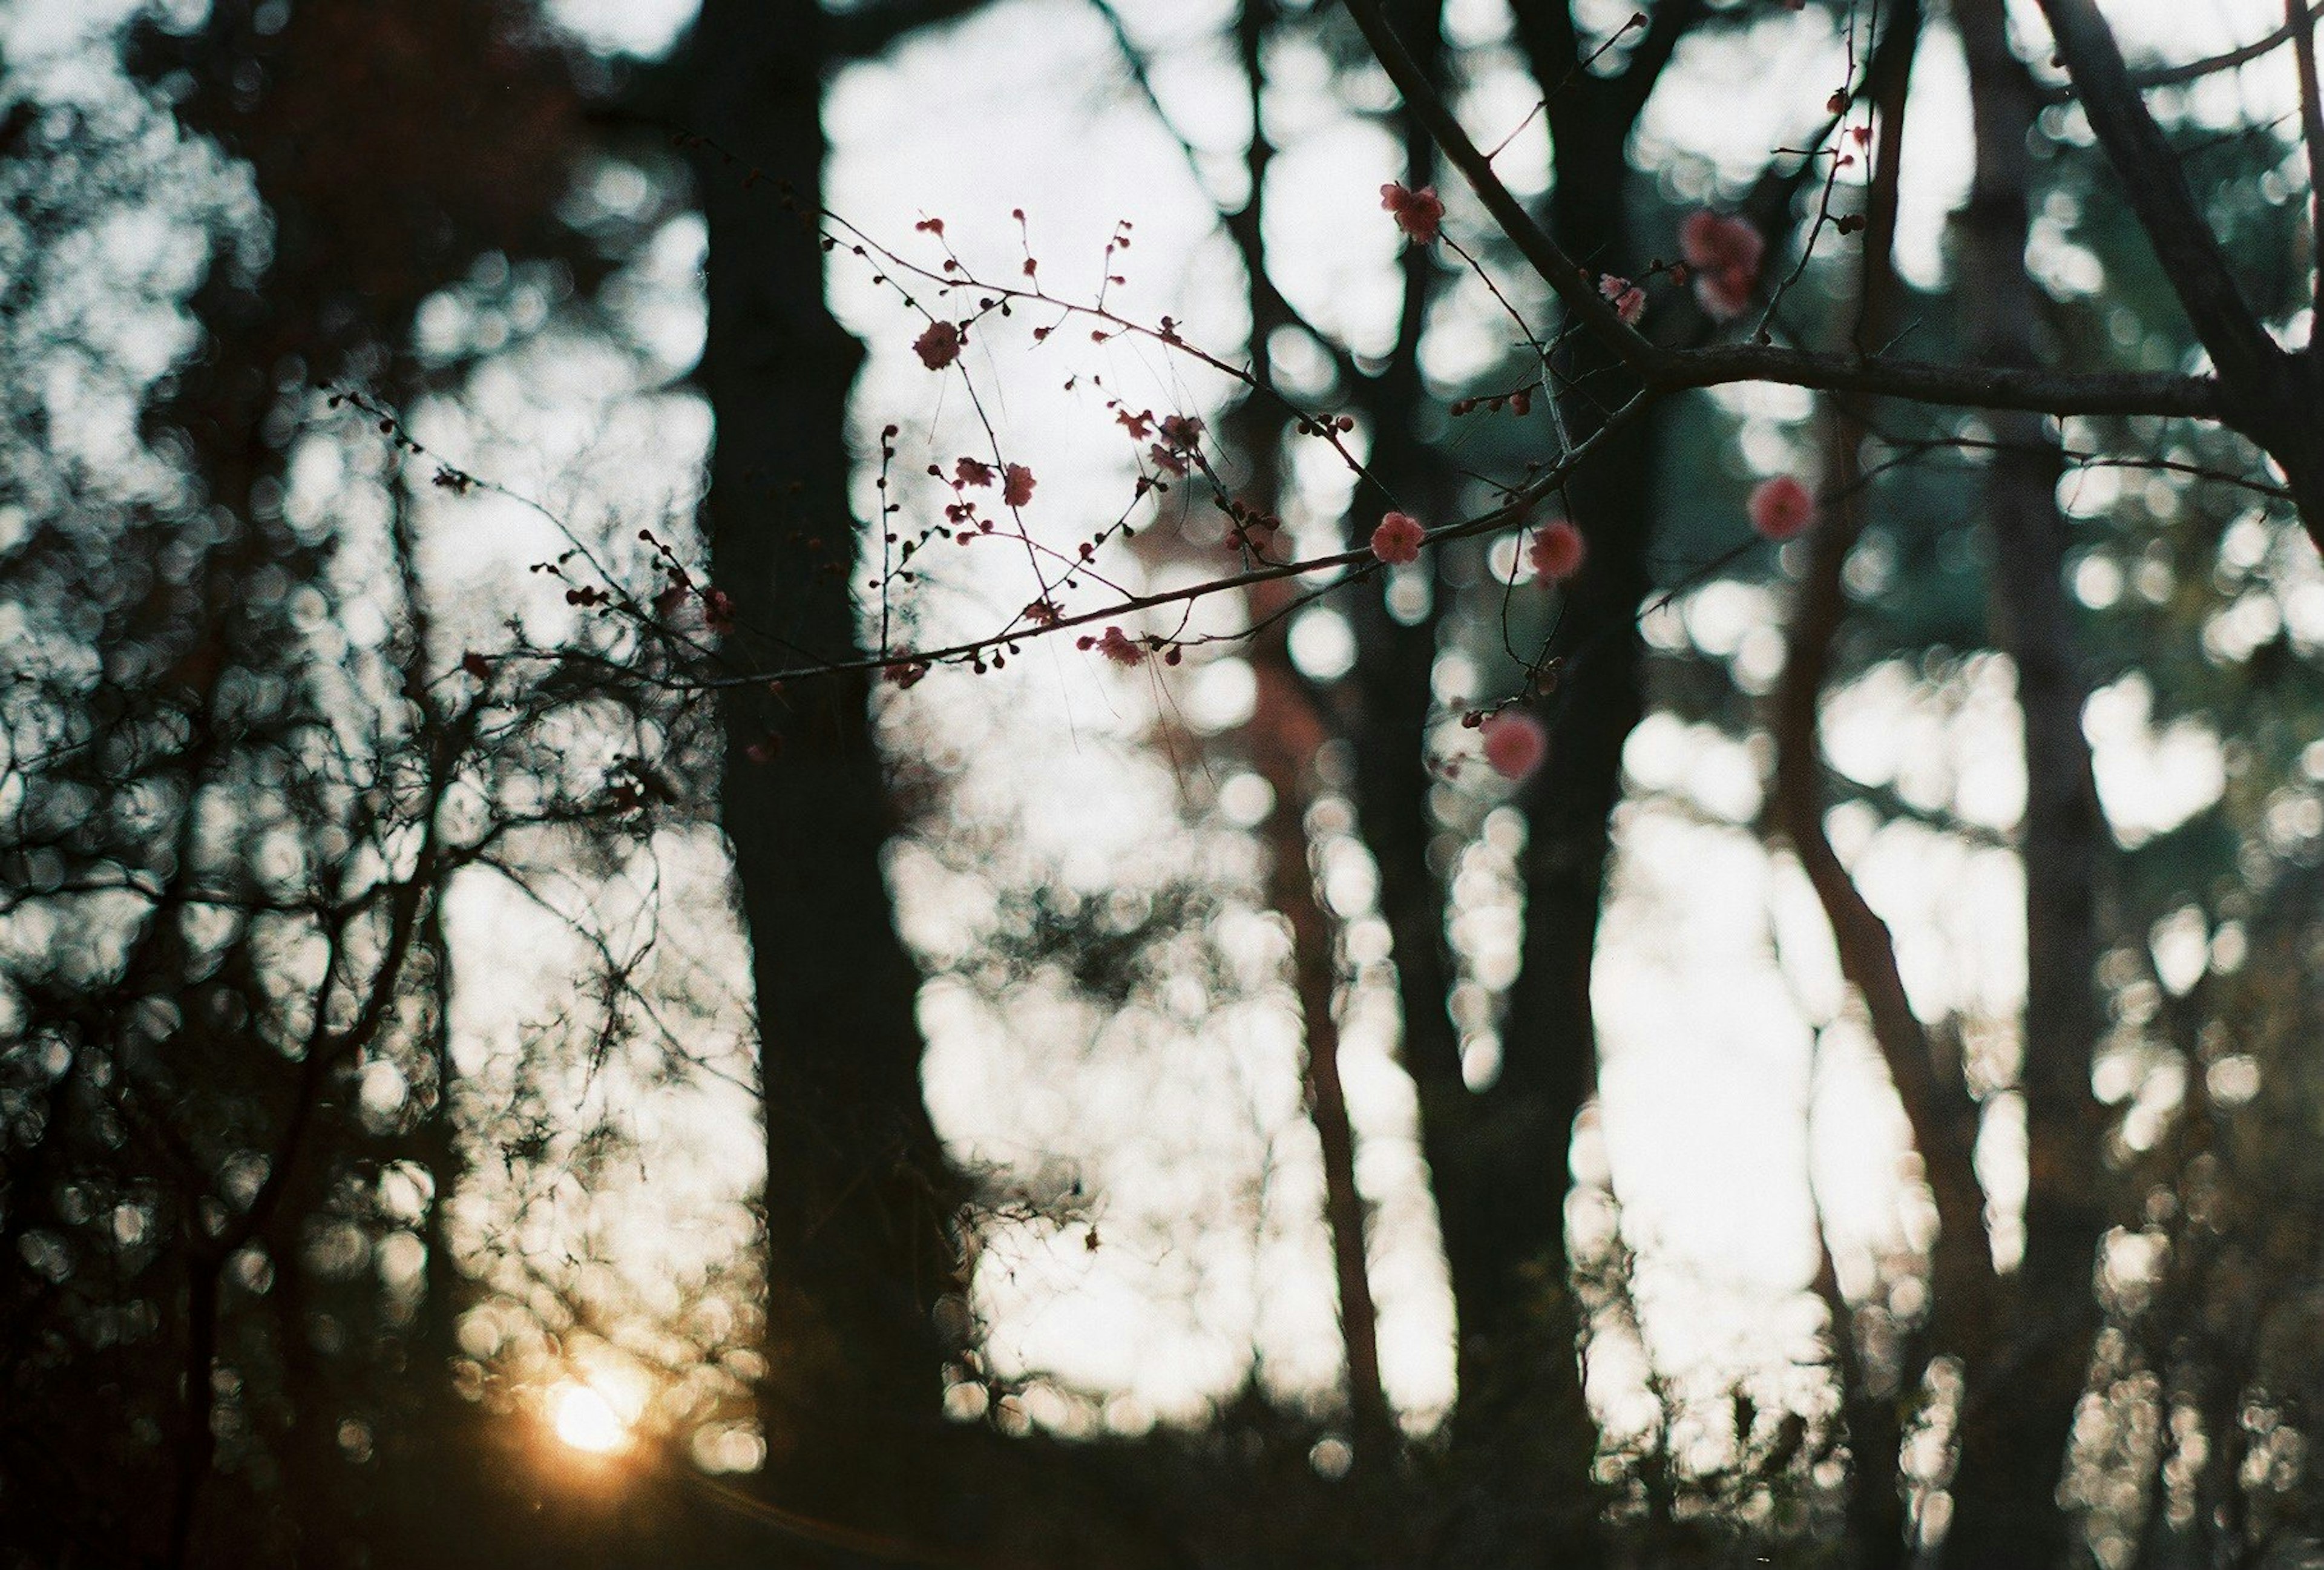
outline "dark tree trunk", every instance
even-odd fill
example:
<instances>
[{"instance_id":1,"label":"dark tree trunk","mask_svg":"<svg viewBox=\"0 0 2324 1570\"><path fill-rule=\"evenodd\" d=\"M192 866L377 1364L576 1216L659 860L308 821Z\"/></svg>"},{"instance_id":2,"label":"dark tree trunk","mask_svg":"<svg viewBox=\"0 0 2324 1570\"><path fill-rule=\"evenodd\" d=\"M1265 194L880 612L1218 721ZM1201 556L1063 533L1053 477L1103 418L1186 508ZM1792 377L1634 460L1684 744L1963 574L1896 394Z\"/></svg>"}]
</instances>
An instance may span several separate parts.
<instances>
[{"instance_id":1,"label":"dark tree trunk","mask_svg":"<svg viewBox=\"0 0 2324 1570\"><path fill-rule=\"evenodd\" d=\"M1962 1565L2056 1565L2069 1556L2073 1533L2055 1493L2101 1316L2093 1288L2094 1254L2107 1219L2101 1186L2104 1119L2089 1082L2097 1033L2098 887L2107 832L2098 804L2080 713L2087 695L2062 574L2068 534L2054 495L2062 467L2055 431L2039 415L1993 415L1997 444L1984 494L1997 553L1993 581L2000 644L2015 661L2029 790L2020 845L2025 873L2028 978L2021 1076L2029 1134L2025 1242L2003 1342L1970 1369L1946 1562ZM1964 225L1963 280L1969 339L1981 364L2033 365L2039 304L2024 261L2030 217L2030 135L2041 106L2035 84L2010 48L2001 0L1961 0L1955 12L1969 69L1976 123L1977 174Z\"/></svg>"},{"instance_id":2,"label":"dark tree trunk","mask_svg":"<svg viewBox=\"0 0 2324 1570\"><path fill-rule=\"evenodd\" d=\"M958 1285L952 1229L957 1190L920 1095L916 972L895 934L881 858L891 823L861 679L729 694L722 805L753 958L767 1139L768 1370L760 1392L772 1491L789 1507L860 1525L932 1522L938 1493L920 1466L937 1431L945 1353L931 1311ZM700 373L717 430L705 518L715 582L734 598L738 628L729 651L742 662L769 659L778 637L790 648L842 660L858 648L848 580L856 560L858 526L849 509L845 409L862 351L828 314L816 223L825 146L821 120L826 19L814 0L708 0L691 43L691 129L710 140L696 160L708 236L708 337Z\"/></svg>"}]
</instances>

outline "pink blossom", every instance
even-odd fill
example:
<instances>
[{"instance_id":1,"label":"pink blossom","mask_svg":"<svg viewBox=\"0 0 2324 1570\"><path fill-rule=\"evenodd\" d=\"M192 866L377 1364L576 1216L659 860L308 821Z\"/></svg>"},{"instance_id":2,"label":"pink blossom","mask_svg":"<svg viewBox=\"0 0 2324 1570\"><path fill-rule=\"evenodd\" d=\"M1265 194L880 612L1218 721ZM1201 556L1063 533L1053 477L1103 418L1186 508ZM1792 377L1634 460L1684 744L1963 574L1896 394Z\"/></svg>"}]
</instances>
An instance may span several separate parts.
<instances>
[{"instance_id":1,"label":"pink blossom","mask_svg":"<svg viewBox=\"0 0 2324 1570\"><path fill-rule=\"evenodd\" d=\"M949 321L938 320L931 324L915 341L913 346L927 369L934 371L944 369L958 358L962 340L959 328Z\"/></svg>"},{"instance_id":2,"label":"pink blossom","mask_svg":"<svg viewBox=\"0 0 2324 1570\"><path fill-rule=\"evenodd\" d=\"M1789 540L1805 531L1815 520L1815 502L1811 493L1797 478L1781 475L1762 483L1752 491L1748 504L1751 525L1760 536L1773 541Z\"/></svg>"},{"instance_id":3,"label":"pink blossom","mask_svg":"<svg viewBox=\"0 0 2324 1570\"><path fill-rule=\"evenodd\" d=\"M1425 535L1424 527L1415 519L1400 511L1386 513L1370 538L1370 550L1380 561L1390 564L1408 564L1417 559Z\"/></svg>"},{"instance_id":4,"label":"pink blossom","mask_svg":"<svg viewBox=\"0 0 2324 1570\"><path fill-rule=\"evenodd\" d=\"M1533 536L1528 553L1533 570L1545 582L1563 582L1579 575L1588 553L1583 537L1571 522L1561 519L1548 523Z\"/></svg>"},{"instance_id":5,"label":"pink blossom","mask_svg":"<svg viewBox=\"0 0 2324 1570\"><path fill-rule=\"evenodd\" d=\"M1505 710L1485 718L1479 728L1487 762L1499 774L1514 782L1523 780L1536 771L1544 761L1549 746L1545 728L1531 715L1521 710Z\"/></svg>"},{"instance_id":6,"label":"pink blossom","mask_svg":"<svg viewBox=\"0 0 2324 1570\"><path fill-rule=\"evenodd\" d=\"M1097 651L1117 663L1126 667L1133 667L1144 661L1147 651L1130 638L1119 626L1110 625L1093 645Z\"/></svg>"},{"instance_id":7,"label":"pink blossom","mask_svg":"<svg viewBox=\"0 0 2324 1570\"><path fill-rule=\"evenodd\" d=\"M1381 186L1381 208L1392 214L1397 226L1416 244L1427 245L1437 238L1445 207L1432 186L1412 190L1397 181Z\"/></svg>"},{"instance_id":8,"label":"pink blossom","mask_svg":"<svg viewBox=\"0 0 2324 1570\"><path fill-rule=\"evenodd\" d=\"M992 485L995 476L991 466L970 457L963 457L957 460L954 468L955 485L985 487Z\"/></svg>"},{"instance_id":9,"label":"pink blossom","mask_svg":"<svg viewBox=\"0 0 2324 1570\"><path fill-rule=\"evenodd\" d=\"M1029 503L1037 482L1031 470L1025 466L1015 464L1005 465L1003 476L1003 503L1012 508L1022 507Z\"/></svg>"},{"instance_id":10,"label":"pink blossom","mask_svg":"<svg viewBox=\"0 0 2324 1570\"><path fill-rule=\"evenodd\" d=\"M1601 275L1599 285L1600 292L1613 307L1619 319L1627 325L1635 326L1641 319L1647 300L1643 290L1628 279L1609 273Z\"/></svg>"},{"instance_id":11,"label":"pink blossom","mask_svg":"<svg viewBox=\"0 0 2324 1570\"><path fill-rule=\"evenodd\" d=\"M1765 240L1748 222L1737 217L1702 210L1691 214L1681 227L1681 251L1693 276L1697 296L1706 312L1717 319L1727 320L1742 315L1749 307L1764 258Z\"/></svg>"}]
</instances>

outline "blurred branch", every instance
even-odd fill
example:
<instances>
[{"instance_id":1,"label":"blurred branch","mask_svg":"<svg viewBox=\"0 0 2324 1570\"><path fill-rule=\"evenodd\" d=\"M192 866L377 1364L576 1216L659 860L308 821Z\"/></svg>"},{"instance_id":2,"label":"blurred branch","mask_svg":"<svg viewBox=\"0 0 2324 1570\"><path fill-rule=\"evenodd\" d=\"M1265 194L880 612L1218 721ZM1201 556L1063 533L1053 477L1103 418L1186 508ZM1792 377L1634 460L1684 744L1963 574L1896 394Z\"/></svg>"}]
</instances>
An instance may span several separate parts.
<instances>
[{"instance_id":1,"label":"blurred branch","mask_svg":"<svg viewBox=\"0 0 2324 1570\"><path fill-rule=\"evenodd\" d=\"M2192 326L2225 381L2248 399L2275 383L2284 355L2264 331L2239 288L2222 248L2187 184L2183 165L2138 94L2112 30L2092 0L2039 0L2092 128L2121 180L2122 190Z\"/></svg>"},{"instance_id":2,"label":"blurred branch","mask_svg":"<svg viewBox=\"0 0 2324 1570\"><path fill-rule=\"evenodd\" d=\"M1805 873L1828 920L1843 976L1860 1000L1921 1154L1940 1220L1934 1262L1940 1311L1970 1308L1984 1282L1975 1269L1985 1250L1981 1191L1973 1164L1978 1108L1960 1081L1940 1074L1930 1034L1910 1002L1889 927L1869 903L1835 850L1826 827L1818 713L1831 670L1832 643L1847 614L1844 567L1864 525L1864 498L1857 456L1866 435L1860 419L1837 402L1825 409L1826 514L1808 539L1808 567L1794 600L1771 728L1775 746L1772 817ZM1898 48L1882 47L1882 69L1869 88L1879 111L1880 135L1867 226L1857 330L1868 341L1890 332L1897 295L1894 245L1913 37ZM1897 1483L1899 1431L1885 1423L1880 1433L1859 1435L1848 1509L1869 1565L1902 1564L1906 1550ZM1841 1363L1841 1377L1861 1376L1851 1356ZM1871 1409L1853 1402L1852 1418L1871 1420ZM1907 1357L1898 1377L1916 1378L1914 1361ZM1844 1316L1835 1323L1836 1340L1850 1335ZM1917 33L1917 7L1906 23Z\"/></svg>"},{"instance_id":3,"label":"blurred branch","mask_svg":"<svg viewBox=\"0 0 2324 1570\"><path fill-rule=\"evenodd\" d=\"M2301 122L2309 166L2310 264L2314 272L2312 302L2319 319L2324 319L2324 97L2320 97L2315 40L2315 14L2293 0L2286 0L2287 29L2292 33L2300 87Z\"/></svg>"},{"instance_id":4,"label":"blurred branch","mask_svg":"<svg viewBox=\"0 0 2324 1570\"><path fill-rule=\"evenodd\" d=\"M883 53L916 32L962 19L984 6L987 0L871 0L829 14L825 21L825 42L831 54L843 61L868 60Z\"/></svg>"},{"instance_id":5,"label":"blurred branch","mask_svg":"<svg viewBox=\"0 0 2324 1570\"><path fill-rule=\"evenodd\" d=\"M2299 30L2297 23L2290 21L2260 39L2223 53L2173 66L2152 68L2130 73L2133 83L2141 91L2183 85L2253 62L2293 39ZM2071 84L2040 89L2046 103L2072 102L2077 95ZM2324 11L2324 4L2309 7L2303 14L2310 25ZM2287 10L2298 5L2298 0L2289 0Z\"/></svg>"},{"instance_id":6,"label":"blurred branch","mask_svg":"<svg viewBox=\"0 0 2324 1570\"><path fill-rule=\"evenodd\" d=\"M2067 374L2006 368L1956 366L1759 345L1677 350L1662 348L1624 321L1598 291L1594 273L1574 262L1510 193L1384 20L1377 0L1350 0L1350 10L1400 92L1471 184L1495 221L1573 318L1607 345L1655 393L1754 381L1786 383L1814 390L1895 396L1916 402L2056 413L2153 413L2229 420L2237 410L2211 378L2132 374ZM2172 177L2186 190L2174 163Z\"/></svg>"}]
</instances>

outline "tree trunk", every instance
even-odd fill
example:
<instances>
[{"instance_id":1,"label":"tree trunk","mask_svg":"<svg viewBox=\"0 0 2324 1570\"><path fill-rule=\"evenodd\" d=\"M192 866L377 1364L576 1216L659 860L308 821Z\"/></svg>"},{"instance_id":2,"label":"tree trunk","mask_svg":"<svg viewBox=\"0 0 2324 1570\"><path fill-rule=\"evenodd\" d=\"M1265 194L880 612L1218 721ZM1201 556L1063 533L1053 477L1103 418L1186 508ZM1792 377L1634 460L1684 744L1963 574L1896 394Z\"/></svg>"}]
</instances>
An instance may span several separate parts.
<instances>
[{"instance_id":1,"label":"tree trunk","mask_svg":"<svg viewBox=\"0 0 2324 1570\"><path fill-rule=\"evenodd\" d=\"M752 952L759 1018L767 1152L768 1370L759 1393L771 1490L787 1507L860 1525L940 1518L924 1464L938 1428L945 1353L931 1311L960 1286L951 1229L958 1191L920 1095L916 973L894 930L881 857L891 824L862 681L853 678L726 696L722 808ZM847 399L862 351L828 314L816 223L825 146L821 119L825 18L815 0L707 0L690 46L701 203L708 227L707 337L700 374L717 431L705 519L714 579L736 605L732 658L763 660L775 645L845 660L859 647L848 579L856 564L857 524L848 507Z\"/></svg>"},{"instance_id":2,"label":"tree trunk","mask_svg":"<svg viewBox=\"0 0 2324 1570\"><path fill-rule=\"evenodd\" d=\"M2054 1565L2067 1557L2074 1535L2055 1495L2100 1316L2092 1280L2094 1254L2107 1220L2101 1183L2105 1121L2089 1080L2098 1028L2096 893L2107 831L2098 805L2081 714L2086 694L2063 579L2067 530L2055 501L2061 464L2056 431L2039 415L1993 415L1997 443L1984 494L1996 548L1994 585L2000 643L2016 663L2028 790L2021 846L2026 883L2027 979L2021 1076L2029 1134L2025 1239L2005 1343L1986 1365L1969 1367L1948 1564ZM1964 223L1963 282L1969 337L1980 364L2034 365L2039 303L2024 264L2031 176L2028 140L2040 108L2034 82L2010 49L2002 0L1960 0L1955 14L1969 65L1976 125L1977 173Z\"/></svg>"}]
</instances>

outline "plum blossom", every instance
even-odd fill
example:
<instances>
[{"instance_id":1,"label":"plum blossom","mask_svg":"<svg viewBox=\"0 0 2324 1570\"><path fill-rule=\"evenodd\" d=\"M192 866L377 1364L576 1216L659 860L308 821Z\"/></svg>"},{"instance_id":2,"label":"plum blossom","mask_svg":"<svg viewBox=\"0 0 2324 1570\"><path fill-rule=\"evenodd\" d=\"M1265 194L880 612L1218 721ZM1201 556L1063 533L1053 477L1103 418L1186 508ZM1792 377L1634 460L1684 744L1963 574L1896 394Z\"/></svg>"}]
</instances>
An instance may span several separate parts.
<instances>
[{"instance_id":1,"label":"plum blossom","mask_svg":"<svg viewBox=\"0 0 2324 1570\"><path fill-rule=\"evenodd\" d=\"M1392 511L1385 514L1370 539L1370 550L1379 560L1393 565L1412 563L1417 559L1425 531L1418 521L1401 512Z\"/></svg>"},{"instance_id":2,"label":"plum blossom","mask_svg":"<svg viewBox=\"0 0 2324 1570\"><path fill-rule=\"evenodd\" d=\"M1608 273L1601 275L1599 284L1600 292L1613 307L1619 319L1627 325L1636 326L1642 317L1646 302L1644 290L1626 278Z\"/></svg>"},{"instance_id":3,"label":"plum blossom","mask_svg":"<svg viewBox=\"0 0 2324 1570\"><path fill-rule=\"evenodd\" d=\"M1029 467L1017 464L1007 464L1003 472L1003 503L1013 509L1029 503L1037 481Z\"/></svg>"},{"instance_id":4,"label":"plum blossom","mask_svg":"<svg viewBox=\"0 0 2324 1570\"><path fill-rule=\"evenodd\" d=\"M1586 544L1580 531L1569 522L1560 518L1545 525L1533 536L1528 548L1529 561L1537 576L1546 583L1563 582L1578 575L1586 560Z\"/></svg>"},{"instance_id":5,"label":"plum blossom","mask_svg":"<svg viewBox=\"0 0 2324 1570\"><path fill-rule=\"evenodd\" d=\"M1759 484L1749 495L1748 510L1754 531L1770 541L1786 541L1804 532L1815 520L1815 501L1804 485L1791 476L1779 476Z\"/></svg>"},{"instance_id":6,"label":"plum blossom","mask_svg":"<svg viewBox=\"0 0 2324 1570\"><path fill-rule=\"evenodd\" d=\"M1748 309L1765 255L1765 242L1757 229L1742 218L1702 210L1691 214L1681 227L1681 252L1692 273L1697 296L1706 312L1720 321L1734 319Z\"/></svg>"},{"instance_id":7,"label":"plum blossom","mask_svg":"<svg viewBox=\"0 0 2324 1570\"><path fill-rule=\"evenodd\" d=\"M1416 244L1425 245L1436 240L1444 213L1444 205L1432 186L1412 190L1397 181L1381 186L1381 208L1392 214L1397 226Z\"/></svg>"},{"instance_id":8,"label":"plum blossom","mask_svg":"<svg viewBox=\"0 0 2324 1570\"><path fill-rule=\"evenodd\" d=\"M939 320L932 323L915 341L913 346L927 368L932 371L943 370L958 358L963 337L957 327L949 321Z\"/></svg>"},{"instance_id":9,"label":"plum blossom","mask_svg":"<svg viewBox=\"0 0 2324 1570\"><path fill-rule=\"evenodd\" d=\"M1548 735L1543 725L1531 715L1520 710L1506 710L1484 718L1479 729L1487 762L1499 774L1511 781L1521 781L1537 771L1548 750Z\"/></svg>"},{"instance_id":10,"label":"plum blossom","mask_svg":"<svg viewBox=\"0 0 2324 1570\"><path fill-rule=\"evenodd\" d=\"M1127 667L1134 667L1143 662L1147 656L1147 651L1133 641L1118 625L1109 625L1102 635L1094 642L1095 650L1115 663Z\"/></svg>"}]
</instances>

